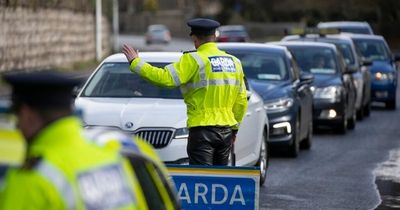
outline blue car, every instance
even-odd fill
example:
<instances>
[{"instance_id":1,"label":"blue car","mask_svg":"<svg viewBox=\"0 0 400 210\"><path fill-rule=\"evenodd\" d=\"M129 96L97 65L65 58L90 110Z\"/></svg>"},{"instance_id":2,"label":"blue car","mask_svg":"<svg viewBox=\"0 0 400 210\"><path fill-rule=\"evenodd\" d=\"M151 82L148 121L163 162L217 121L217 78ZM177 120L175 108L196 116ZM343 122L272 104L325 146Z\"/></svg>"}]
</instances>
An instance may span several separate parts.
<instances>
[{"instance_id":1,"label":"blue car","mask_svg":"<svg viewBox=\"0 0 400 210\"><path fill-rule=\"evenodd\" d=\"M396 109L396 100L397 78L397 73L395 63L399 58L394 59L394 58L385 40L382 36L374 35L369 35L347 34L352 38L354 42L359 55L368 60L372 61L372 64L369 69L371 73L372 77L371 88L371 97L373 101L384 102L388 109Z\"/></svg>"},{"instance_id":2,"label":"blue car","mask_svg":"<svg viewBox=\"0 0 400 210\"><path fill-rule=\"evenodd\" d=\"M312 140L313 127L312 112L313 110L312 105L313 101L312 94L310 87L313 80L313 75L307 73L301 74L299 69L291 54L285 47L262 44L238 43L221 44L217 46L222 50L234 55L241 60L245 75L250 84L263 99L269 122L269 134L268 145L278 145L287 147L290 156L295 157L298 155L300 147L307 149L311 148Z\"/></svg>"}]
</instances>

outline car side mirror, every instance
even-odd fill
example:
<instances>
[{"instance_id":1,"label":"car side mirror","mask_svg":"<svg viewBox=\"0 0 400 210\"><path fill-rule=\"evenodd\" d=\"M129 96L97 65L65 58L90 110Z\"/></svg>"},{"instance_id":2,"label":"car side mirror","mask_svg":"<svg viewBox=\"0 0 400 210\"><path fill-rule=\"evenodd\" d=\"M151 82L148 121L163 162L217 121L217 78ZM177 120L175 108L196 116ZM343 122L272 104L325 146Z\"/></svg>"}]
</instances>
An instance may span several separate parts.
<instances>
[{"instance_id":1,"label":"car side mirror","mask_svg":"<svg viewBox=\"0 0 400 210\"><path fill-rule=\"evenodd\" d=\"M373 61L364 57L362 57L360 62L361 66L369 66L373 64Z\"/></svg>"},{"instance_id":2,"label":"car side mirror","mask_svg":"<svg viewBox=\"0 0 400 210\"><path fill-rule=\"evenodd\" d=\"M314 79L314 75L310 73L308 73L302 72L300 75L300 82L304 84L309 84L313 83Z\"/></svg>"},{"instance_id":3,"label":"car side mirror","mask_svg":"<svg viewBox=\"0 0 400 210\"><path fill-rule=\"evenodd\" d=\"M357 66L353 65L348 65L347 64L345 73L351 74L357 72L358 70Z\"/></svg>"},{"instance_id":4,"label":"car side mirror","mask_svg":"<svg viewBox=\"0 0 400 210\"><path fill-rule=\"evenodd\" d=\"M399 62L400 60L400 53L395 53L394 56L394 60L395 62Z\"/></svg>"},{"instance_id":5,"label":"car side mirror","mask_svg":"<svg viewBox=\"0 0 400 210\"><path fill-rule=\"evenodd\" d=\"M72 93L73 98L76 98L78 95L82 88L83 87L77 86L73 88Z\"/></svg>"}]
</instances>

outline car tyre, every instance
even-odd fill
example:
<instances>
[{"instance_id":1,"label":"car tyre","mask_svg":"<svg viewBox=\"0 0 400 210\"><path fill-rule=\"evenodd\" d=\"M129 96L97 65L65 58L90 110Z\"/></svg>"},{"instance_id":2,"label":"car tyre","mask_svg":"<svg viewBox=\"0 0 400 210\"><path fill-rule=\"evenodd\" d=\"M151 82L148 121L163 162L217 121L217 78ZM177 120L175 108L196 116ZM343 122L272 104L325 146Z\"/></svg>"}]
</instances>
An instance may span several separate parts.
<instances>
[{"instance_id":1,"label":"car tyre","mask_svg":"<svg viewBox=\"0 0 400 210\"><path fill-rule=\"evenodd\" d=\"M371 108L371 101L367 101L369 102L364 106L364 116L369 117L370 116Z\"/></svg>"},{"instance_id":2,"label":"car tyre","mask_svg":"<svg viewBox=\"0 0 400 210\"><path fill-rule=\"evenodd\" d=\"M346 117L343 117L343 118L339 124L338 124L336 129L339 134L345 134L347 131L347 121Z\"/></svg>"},{"instance_id":3,"label":"car tyre","mask_svg":"<svg viewBox=\"0 0 400 210\"><path fill-rule=\"evenodd\" d=\"M395 110L396 108L396 99L392 99L394 100L387 101L386 104L386 108L391 110Z\"/></svg>"},{"instance_id":4,"label":"car tyre","mask_svg":"<svg viewBox=\"0 0 400 210\"><path fill-rule=\"evenodd\" d=\"M288 149L289 155L290 157L295 158L297 157L300 149L300 141L299 137L300 131L300 120L298 116L296 119L295 125L295 129L293 134L293 139L292 143L289 147Z\"/></svg>"},{"instance_id":5,"label":"car tyre","mask_svg":"<svg viewBox=\"0 0 400 210\"><path fill-rule=\"evenodd\" d=\"M359 111L358 109L357 112L357 120L363 120L364 116L364 107L360 107Z\"/></svg>"},{"instance_id":6,"label":"car tyre","mask_svg":"<svg viewBox=\"0 0 400 210\"><path fill-rule=\"evenodd\" d=\"M356 125L356 113L353 113L352 117L349 119L348 120L348 129L352 129L351 130L355 129Z\"/></svg>"},{"instance_id":7,"label":"car tyre","mask_svg":"<svg viewBox=\"0 0 400 210\"><path fill-rule=\"evenodd\" d=\"M265 183L267 174L267 171L269 163L269 153L266 135L265 130L263 133L263 140L261 145L259 159L257 163L256 164L257 167L259 167L260 173L260 186L261 186Z\"/></svg>"},{"instance_id":8,"label":"car tyre","mask_svg":"<svg viewBox=\"0 0 400 210\"><path fill-rule=\"evenodd\" d=\"M313 123L311 119L311 122L309 123L308 134L307 132L307 137L301 141L300 146L302 149L306 149L309 150L311 148L312 144L313 127Z\"/></svg>"}]
</instances>

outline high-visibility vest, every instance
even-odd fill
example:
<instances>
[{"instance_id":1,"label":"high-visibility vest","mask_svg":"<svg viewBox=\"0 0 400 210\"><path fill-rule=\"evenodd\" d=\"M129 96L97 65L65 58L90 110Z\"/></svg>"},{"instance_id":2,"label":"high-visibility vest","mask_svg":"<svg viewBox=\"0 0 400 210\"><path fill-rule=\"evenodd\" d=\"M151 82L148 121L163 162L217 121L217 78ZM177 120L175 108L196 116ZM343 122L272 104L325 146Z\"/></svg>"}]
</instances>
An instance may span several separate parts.
<instances>
[{"instance_id":1,"label":"high-visibility vest","mask_svg":"<svg viewBox=\"0 0 400 210\"><path fill-rule=\"evenodd\" d=\"M182 93L187 107L188 127L205 126L237 126L243 119L247 106L246 88L244 82L244 73L240 62L237 58L222 51L217 48L216 43L209 42L202 45L194 52L184 53L178 62L167 65L164 69L160 68L154 67L139 58L134 59L131 64L130 69L146 79L157 85L169 87L180 87Z\"/></svg>"},{"instance_id":2,"label":"high-visibility vest","mask_svg":"<svg viewBox=\"0 0 400 210\"><path fill-rule=\"evenodd\" d=\"M180 202L179 202L173 181L170 176L168 171L164 164L159 157L152 145L143 140L137 136L132 136L122 132L114 130L109 130L100 128L98 129L92 129L87 131L86 134L92 141L104 148L115 151L118 151L126 157L133 158L132 162L138 161L140 159L144 160L147 169L148 175L152 177L153 187L157 188L158 193L163 204L163 209L169 210L180 209ZM135 172L136 167L133 162L132 167ZM135 173L140 182L141 177ZM145 193L145 197L150 196ZM147 184L146 183L147 187L152 187ZM151 201L155 201L153 197ZM145 181L148 182L147 178Z\"/></svg>"},{"instance_id":3,"label":"high-visibility vest","mask_svg":"<svg viewBox=\"0 0 400 210\"><path fill-rule=\"evenodd\" d=\"M76 117L65 117L50 124L40 132L28 147L27 160L22 167L9 169L6 175L4 183L4 189L0 190L0 210L60 209L148 209L141 189L128 160L116 152L102 148L86 140L81 132L81 123Z\"/></svg>"}]
</instances>

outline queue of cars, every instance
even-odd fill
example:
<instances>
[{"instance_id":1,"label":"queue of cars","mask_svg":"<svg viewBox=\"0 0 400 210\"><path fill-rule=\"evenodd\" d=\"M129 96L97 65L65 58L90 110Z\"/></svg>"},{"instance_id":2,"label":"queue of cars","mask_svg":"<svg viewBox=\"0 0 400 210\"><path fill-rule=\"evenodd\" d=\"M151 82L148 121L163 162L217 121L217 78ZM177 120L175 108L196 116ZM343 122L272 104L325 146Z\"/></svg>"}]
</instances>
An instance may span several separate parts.
<instances>
[{"instance_id":1,"label":"queue of cars","mask_svg":"<svg viewBox=\"0 0 400 210\"><path fill-rule=\"evenodd\" d=\"M312 101L311 84L313 80L313 75L306 73L300 73L299 69L290 52L284 47L270 45L251 43L222 43L218 44L219 49L223 50L235 56L241 60L245 75L250 84L260 95L263 98L264 106L268 116L269 137L268 142L271 145L277 145L286 146L290 156L295 157L298 155L300 147L310 149L312 142L313 125L312 116L308 113L312 113Z\"/></svg>"},{"instance_id":2,"label":"queue of cars","mask_svg":"<svg viewBox=\"0 0 400 210\"><path fill-rule=\"evenodd\" d=\"M396 108L395 94L397 75L394 62L399 60L393 58L383 38L376 35L363 23L346 25L347 22L318 24L318 28L341 27L340 31L366 33L362 35L344 33L333 35L317 34L306 34L284 37L280 42L262 43L241 43L249 40L244 27L236 26L223 26L218 31L218 47L240 59L245 73L249 104L245 118L241 125L235 145L235 159L230 163L239 166L258 166L260 170L260 184L265 182L270 148L274 146L285 147L290 157L295 157L299 154L300 148L311 149L313 130L323 127L328 127L342 134L356 127L357 121L369 116L372 101L383 101L391 109ZM187 164L186 146L188 139L188 134L186 110L179 88L171 89L161 88L149 83L131 72L125 57L121 53L107 57L92 74L77 96L75 105L84 111L83 120L86 128L91 129L100 127L140 136L154 146L161 159L166 163ZM144 52L139 54L144 61L161 68L173 62L178 61L182 53L174 52ZM241 31L242 38L238 38L226 32L230 30ZM369 51L371 44L377 49L373 52Z\"/></svg>"},{"instance_id":3,"label":"queue of cars","mask_svg":"<svg viewBox=\"0 0 400 210\"><path fill-rule=\"evenodd\" d=\"M365 116L363 115L369 116L370 112L371 102L371 74L368 69L362 64L356 51L355 46L351 38L345 35L341 34L328 35L324 34L304 34L302 35L291 35L287 36L282 39L284 41L307 41L329 43L335 44L343 56L347 68L355 68L356 70L352 75L352 76L356 90L356 96L355 105L357 112L357 118L361 120Z\"/></svg>"}]
</instances>

